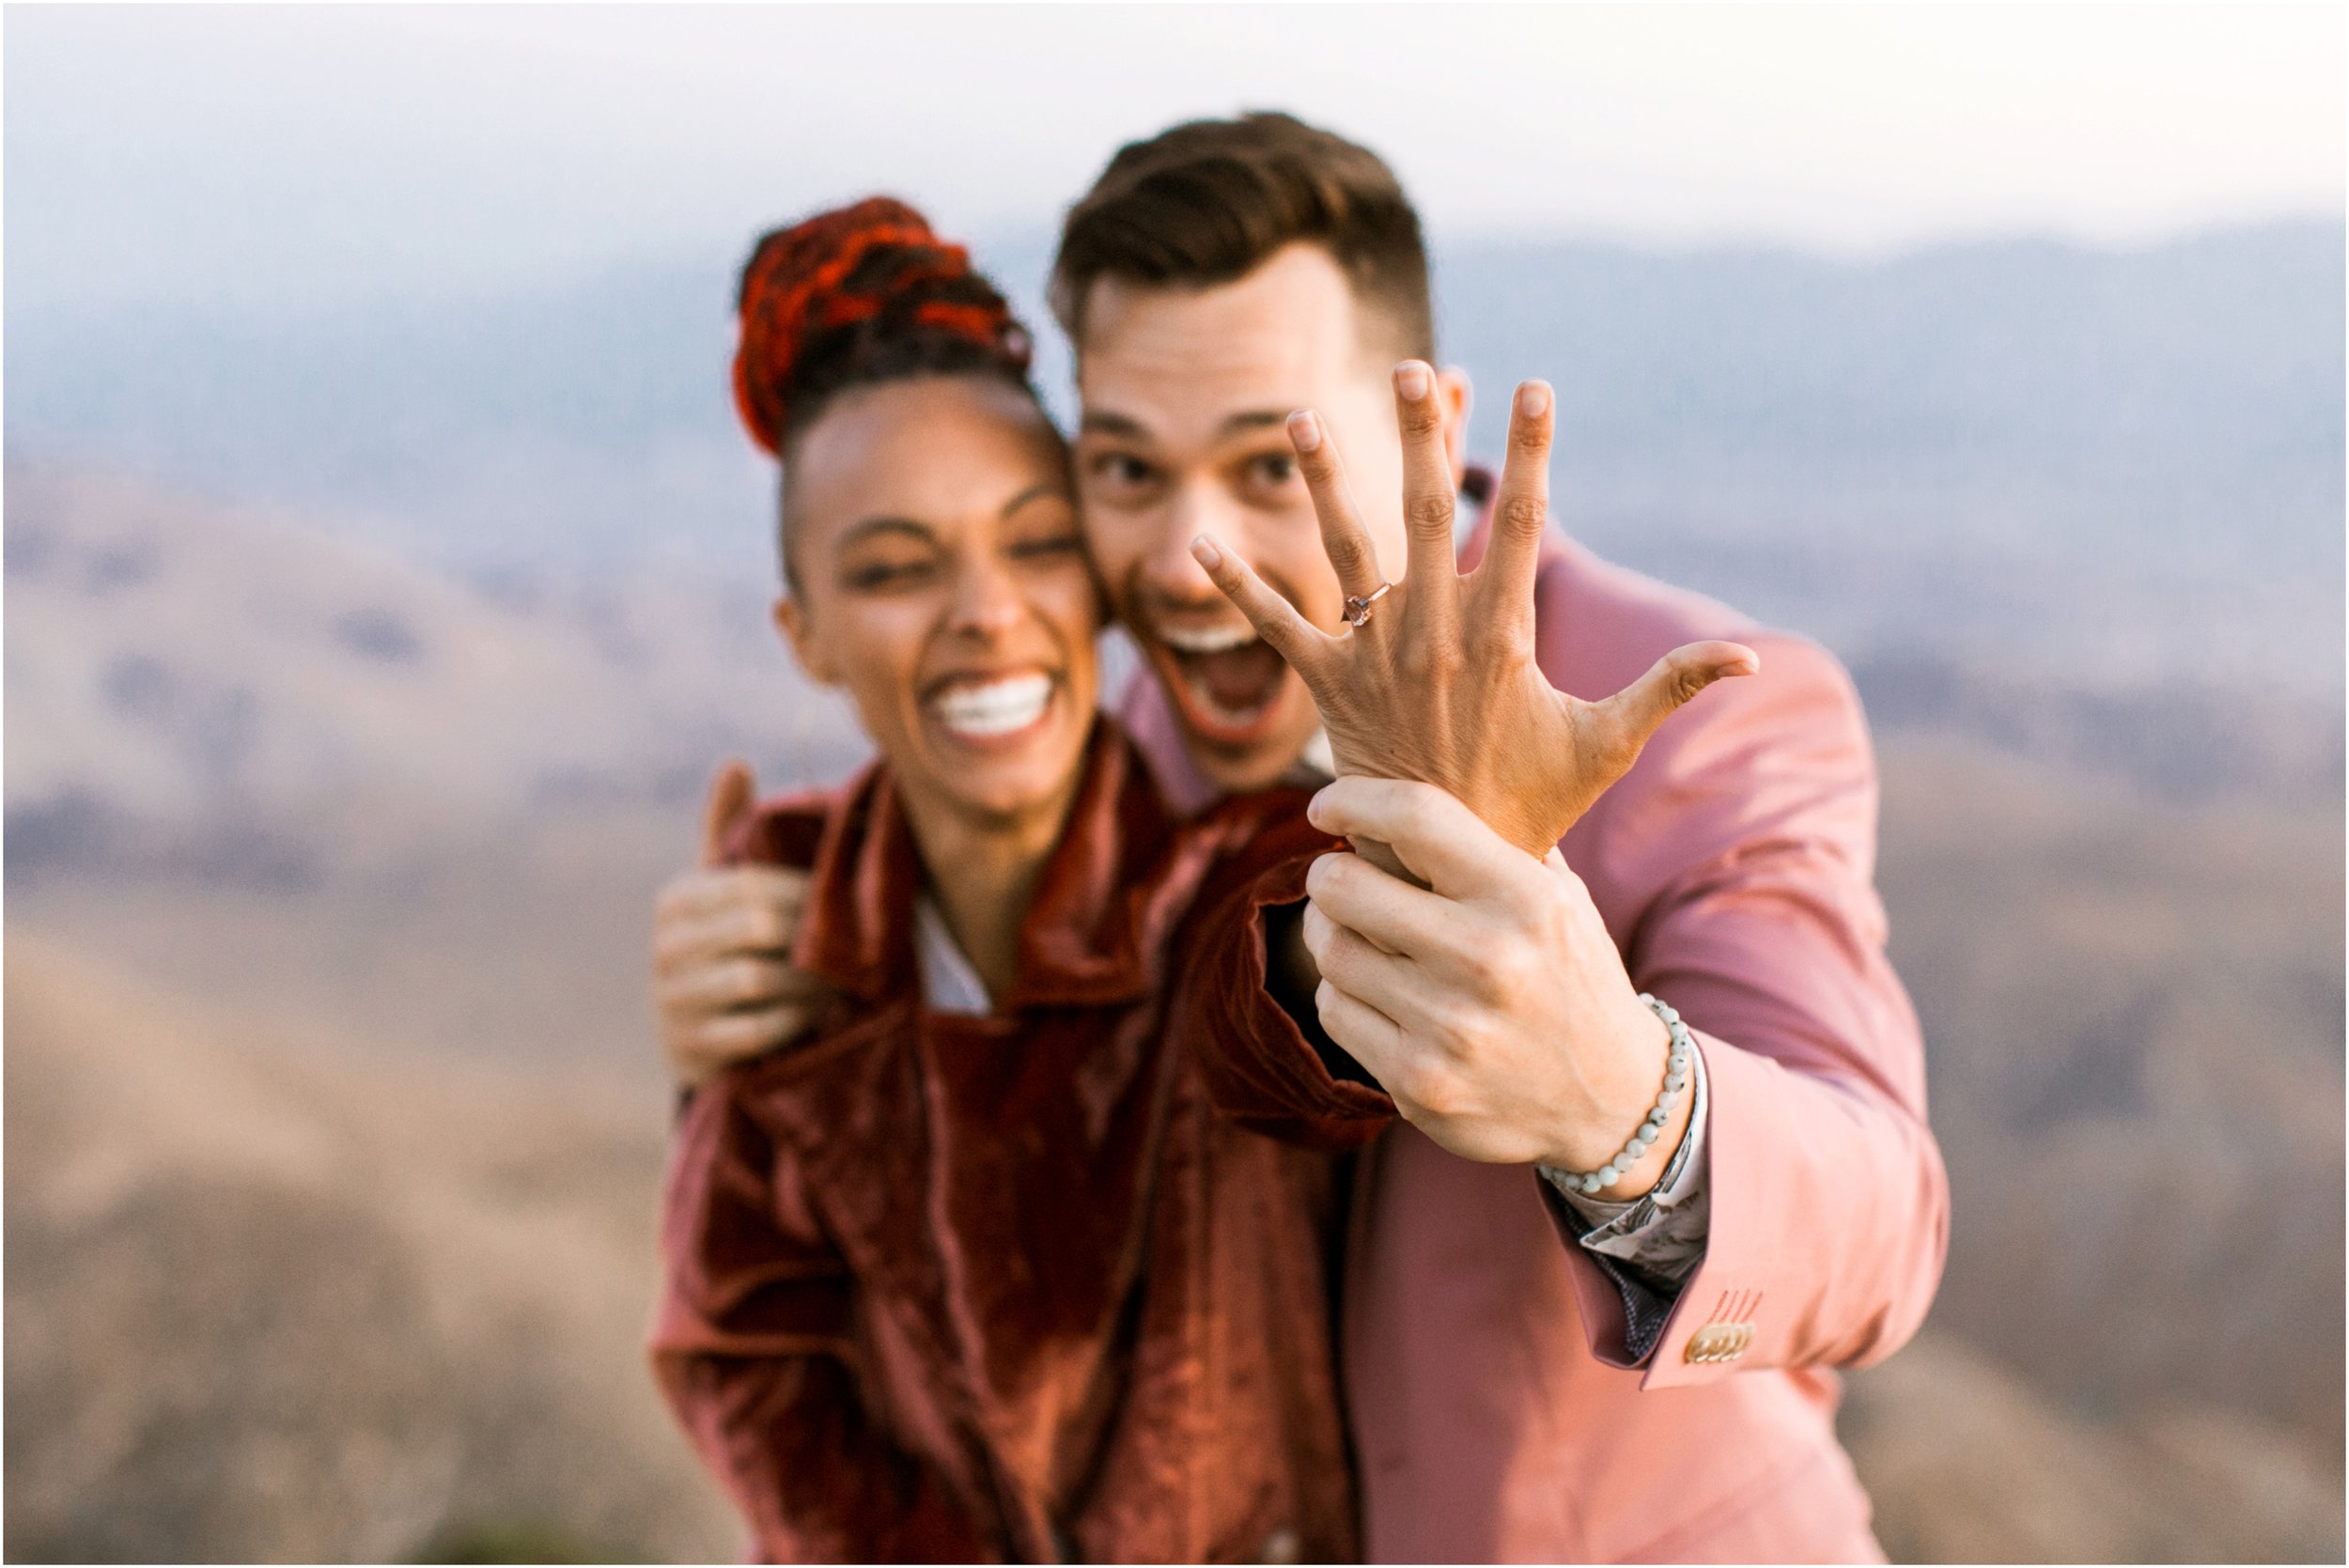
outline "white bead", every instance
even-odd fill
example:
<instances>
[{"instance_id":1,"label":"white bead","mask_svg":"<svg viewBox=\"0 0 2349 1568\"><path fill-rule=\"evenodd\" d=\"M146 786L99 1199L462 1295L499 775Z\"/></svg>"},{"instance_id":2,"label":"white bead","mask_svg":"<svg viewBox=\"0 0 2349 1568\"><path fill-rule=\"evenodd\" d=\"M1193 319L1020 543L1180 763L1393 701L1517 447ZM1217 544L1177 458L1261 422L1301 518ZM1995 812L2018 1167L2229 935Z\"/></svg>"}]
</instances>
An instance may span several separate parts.
<instances>
[{"instance_id":1,"label":"white bead","mask_svg":"<svg viewBox=\"0 0 2349 1568\"><path fill-rule=\"evenodd\" d=\"M1686 1086L1687 1079L1685 1072L1672 1072L1666 1075L1665 1083L1667 1090L1677 1092Z\"/></svg>"},{"instance_id":2,"label":"white bead","mask_svg":"<svg viewBox=\"0 0 2349 1568\"><path fill-rule=\"evenodd\" d=\"M1597 1188L1602 1188L1610 1186L1620 1179L1621 1173L1614 1165L1610 1164L1601 1168L1595 1174L1597 1178Z\"/></svg>"},{"instance_id":3,"label":"white bead","mask_svg":"<svg viewBox=\"0 0 2349 1568\"><path fill-rule=\"evenodd\" d=\"M1595 1193L1605 1184L1594 1173L1585 1175L1579 1178L1580 1190L1586 1194Z\"/></svg>"}]
</instances>

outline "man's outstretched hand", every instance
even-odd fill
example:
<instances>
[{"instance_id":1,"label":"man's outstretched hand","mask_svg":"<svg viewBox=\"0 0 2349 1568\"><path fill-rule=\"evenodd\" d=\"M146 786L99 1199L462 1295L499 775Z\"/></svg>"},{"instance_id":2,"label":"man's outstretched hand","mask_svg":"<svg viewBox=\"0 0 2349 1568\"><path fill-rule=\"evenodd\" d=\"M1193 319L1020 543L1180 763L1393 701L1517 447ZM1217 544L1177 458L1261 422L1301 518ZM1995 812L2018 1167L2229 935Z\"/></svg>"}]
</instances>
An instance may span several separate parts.
<instances>
[{"instance_id":1,"label":"man's outstretched hand","mask_svg":"<svg viewBox=\"0 0 2349 1568\"><path fill-rule=\"evenodd\" d=\"M1631 767L1658 724L1715 680L1758 671L1755 652L1733 642L1698 642L1669 653L1622 692L1590 703L1555 691L1535 661L1534 591L1547 517L1552 393L1539 381L1518 387L1487 551L1474 571L1461 575L1455 555L1455 491L1431 368L1409 361L1394 376L1405 459L1406 577L1381 596L1376 555L1320 421L1308 410L1291 416L1290 432L1319 518L1325 549L1347 597L1369 607L1360 625L1316 629L1212 538L1194 542L1195 558L1305 682L1320 709L1341 777L1315 799L1313 820L1361 852L1323 857L1312 867L1302 941L1320 972L1315 1006L1324 1028L1393 1096L1399 1111L1454 1155L1590 1172L1609 1163L1647 1116L1663 1077L1669 1035L1640 999L1595 905L1555 847L1567 830ZM1622 1201L1651 1189L1685 1133L1692 1096L1684 1096L1649 1151L1598 1197Z\"/></svg>"},{"instance_id":2,"label":"man's outstretched hand","mask_svg":"<svg viewBox=\"0 0 2349 1568\"><path fill-rule=\"evenodd\" d=\"M1479 566L1464 577L1456 567L1455 536L1455 488L1445 450L1434 372L1422 362L1406 362L1393 378L1405 455L1406 578L1371 604L1363 625L1321 629L1311 625L1236 555L1204 536L1192 547L1204 569L1307 684L1326 724L1339 773L1425 781L1455 796L1505 840L1539 858L1635 763L1645 741L1670 714L1717 679L1756 672L1758 655L1733 642L1699 642L1670 652L1629 688L1596 703L1556 691L1535 662L1534 588L1548 506L1547 471L1553 423L1551 389L1536 380L1517 388L1488 548ZM1348 489L1341 460L1312 411L1292 414L1288 429L1319 519L1326 551L1347 597L1366 600L1381 587L1375 552ZM1374 840L1357 844L1389 870L1395 862Z\"/></svg>"},{"instance_id":3,"label":"man's outstretched hand","mask_svg":"<svg viewBox=\"0 0 2349 1568\"><path fill-rule=\"evenodd\" d=\"M769 866L727 866L722 863L727 843L753 807L756 789L751 768L733 761L718 771L706 807L700 865L668 882L658 897L654 917L653 989L662 1048L673 1077L680 1087L698 1087L736 1063L756 1057L795 1038L806 1028L824 988L789 964L789 953L805 900L808 879L803 873Z\"/></svg>"}]
</instances>

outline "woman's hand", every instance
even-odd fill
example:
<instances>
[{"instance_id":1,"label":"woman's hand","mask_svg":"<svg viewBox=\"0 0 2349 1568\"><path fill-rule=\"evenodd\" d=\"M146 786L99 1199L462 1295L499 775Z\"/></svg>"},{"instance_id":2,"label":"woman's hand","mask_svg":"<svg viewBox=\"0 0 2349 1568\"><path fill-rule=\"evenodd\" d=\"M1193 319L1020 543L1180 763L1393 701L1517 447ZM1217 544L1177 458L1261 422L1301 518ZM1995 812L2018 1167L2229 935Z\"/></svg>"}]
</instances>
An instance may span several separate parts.
<instances>
[{"instance_id":1,"label":"woman's hand","mask_svg":"<svg viewBox=\"0 0 2349 1568\"><path fill-rule=\"evenodd\" d=\"M1517 387L1489 545L1479 567L1463 577L1455 566L1455 492L1432 369L1408 361L1393 376L1405 458L1406 580L1381 584L1375 552L1349 492L1341 461L1312 410L1292 414L1288 429L1320 521L1327 554L1359 620L1331 633L1312 626L1241 560L1203 535L1192 550L1205 570L1308 685L1326 725L1339 773L1425 781L1456 797L1509 843L1541 858L1633 762L1662 720L1717 679L1756 672L1759 656L1737 643L1703 642L1675 649L1626 690L1595 704L1555 691L1535 662L1534 587L1548 512L1547 468L1552 431L1552 391L1539 380ZM1385 870L1403 870L1382 845L1356 845Z\"/></svg>"}]
</instances>

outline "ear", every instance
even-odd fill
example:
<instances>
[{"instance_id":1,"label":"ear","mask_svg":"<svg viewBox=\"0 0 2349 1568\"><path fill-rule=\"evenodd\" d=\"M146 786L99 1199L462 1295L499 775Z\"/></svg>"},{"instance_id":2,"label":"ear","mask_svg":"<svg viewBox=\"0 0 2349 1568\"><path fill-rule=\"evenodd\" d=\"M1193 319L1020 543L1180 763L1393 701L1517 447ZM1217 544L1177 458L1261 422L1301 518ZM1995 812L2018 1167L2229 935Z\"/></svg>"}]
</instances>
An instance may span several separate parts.
<instances>
[{"instance_id":1,"label":"ear","mask_svg":"<svg viewBox=\"0 0 2349 1568\"><path fill-rule=\"evenodd\" d=\"M1464 480L1466 465L1466 440L1472 401L1471 384L1467 370L1457 366L1447 366L1438 373L1438 394L1443 411L1445 447L1455 488Z\"/></svg>"},{"instance_id":2,"label":"ear","mask_svg":"<svg viewBox=\"0 0 2349 1568\"><path fill-rule=\"evenodd\" d=\"M842 676L824 641L813 635L806 614L797 601L786 595L774 601L771 613L774 623L803 671L817 683L830 688L842 685Z\"/></svg>"}]
</instances>

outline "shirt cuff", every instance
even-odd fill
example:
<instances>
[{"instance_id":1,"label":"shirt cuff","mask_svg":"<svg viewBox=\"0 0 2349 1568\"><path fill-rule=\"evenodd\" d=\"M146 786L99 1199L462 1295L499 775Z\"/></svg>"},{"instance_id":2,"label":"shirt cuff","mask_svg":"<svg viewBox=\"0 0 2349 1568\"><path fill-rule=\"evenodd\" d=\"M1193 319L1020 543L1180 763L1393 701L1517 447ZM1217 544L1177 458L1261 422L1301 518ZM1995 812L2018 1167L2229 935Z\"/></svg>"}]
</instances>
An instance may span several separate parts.
<instances>
[{"instance_id":1,"label":"shirt cuff","mask_svg":"<svg viewBox=\"0 0 2349 1568\"><path fill-rule=\"evenodd\" d=\"M1702 1047L1695 1049L1690 1118L1681 1143L1654 1188L1635 1200L1616 1203L1583 1194L1564 1174L1542 1166L1542 1173L1584 1225L1580 1245L1595 1256L1615 1261L1650 1279L1670 1297L1692 1275L1703 1257L1709 1227L1706 1138L1709 1087Z\"/></svg>"}]
</instances>

